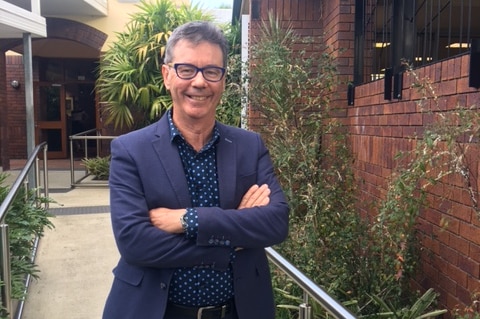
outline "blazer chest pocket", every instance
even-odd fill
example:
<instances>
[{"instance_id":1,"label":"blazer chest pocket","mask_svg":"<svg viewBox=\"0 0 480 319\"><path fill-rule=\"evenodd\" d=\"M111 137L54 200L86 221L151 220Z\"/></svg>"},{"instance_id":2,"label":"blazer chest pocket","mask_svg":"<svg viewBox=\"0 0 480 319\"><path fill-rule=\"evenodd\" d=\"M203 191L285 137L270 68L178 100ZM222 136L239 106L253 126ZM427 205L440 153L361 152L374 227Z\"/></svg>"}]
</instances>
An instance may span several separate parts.
<instances>
[{"instance_id":1,"label":"blazer chest pocket","mask_svg":"<svg viewBox=\"0 0 480 319\"><path fill-rule=\"evenodd\" d=\"M246 175L240 175L238 178L238 188L239 192L243 194L253 185L258 183L257 178L257 172L255 171L250 174Z\"/></svg>"}]
</instances>

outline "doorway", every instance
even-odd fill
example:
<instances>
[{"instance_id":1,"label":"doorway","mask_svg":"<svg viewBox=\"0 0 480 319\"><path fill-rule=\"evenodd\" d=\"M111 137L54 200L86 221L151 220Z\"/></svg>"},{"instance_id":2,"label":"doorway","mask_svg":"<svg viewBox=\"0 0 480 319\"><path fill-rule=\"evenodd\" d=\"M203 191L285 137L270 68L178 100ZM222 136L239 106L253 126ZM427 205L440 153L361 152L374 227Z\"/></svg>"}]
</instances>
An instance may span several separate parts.
<instances>
[{"instance_id":1,"label":"doorway","mask_svg":"<svg viewBox=\"0 0 480 319\"><path fill-rule=\"evenodd\" d=\"M34 102L35 112L35 135L37 144L47 140L48 146L48 157L58 159L66 158L70 148L69 136L87 131L96 128L96 102L94 89L95 71L96 62L92 60L46 59L39 59L39 77L40 81L35 84ZM82 154L84 143L73 143L74 154Z\"/></svg>"}]
</instances>

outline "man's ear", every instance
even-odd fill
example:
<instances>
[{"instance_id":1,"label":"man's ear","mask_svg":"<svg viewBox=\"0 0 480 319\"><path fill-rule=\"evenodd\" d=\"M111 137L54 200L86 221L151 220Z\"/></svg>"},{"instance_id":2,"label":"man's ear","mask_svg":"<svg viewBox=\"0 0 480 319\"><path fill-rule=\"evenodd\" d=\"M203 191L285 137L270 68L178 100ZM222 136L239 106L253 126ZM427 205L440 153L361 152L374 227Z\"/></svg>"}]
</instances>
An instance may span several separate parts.
<instances>
[{"instance_id":1,"label":"man's ear","mask_svg":"<svg viewBox=\"0 0 480 319\"><path fill-rule=\"evenodd\" d=\"M164 82L165 87L168 91L170 87L170 73L171 69L168 65L164 64L163 63L161 71L164 81Z\"/></svg>"}]
</instances>

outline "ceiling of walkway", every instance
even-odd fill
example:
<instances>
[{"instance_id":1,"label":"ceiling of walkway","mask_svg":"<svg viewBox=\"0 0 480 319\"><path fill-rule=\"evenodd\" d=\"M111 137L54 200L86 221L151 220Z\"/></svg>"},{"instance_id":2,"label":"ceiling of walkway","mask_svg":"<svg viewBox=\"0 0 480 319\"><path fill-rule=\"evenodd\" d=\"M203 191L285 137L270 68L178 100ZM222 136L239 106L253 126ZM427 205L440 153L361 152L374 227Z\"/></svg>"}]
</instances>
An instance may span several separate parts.
<instances>
[{"instance_id":1,"label":"ceiling of walkway","mask_svg":"<svg viewBox=\"0 0 480 319\"><path fill-rule=\"evenodd\" d=\"M92 58L94 59L99 58L99 52L92 48L77 42L67 40L42 38L43 39L32 39L32 55L37 57L60 58ZM23 44L17 46L10 49L18 54L23 54Z\"/></svg>"}]
</instances>

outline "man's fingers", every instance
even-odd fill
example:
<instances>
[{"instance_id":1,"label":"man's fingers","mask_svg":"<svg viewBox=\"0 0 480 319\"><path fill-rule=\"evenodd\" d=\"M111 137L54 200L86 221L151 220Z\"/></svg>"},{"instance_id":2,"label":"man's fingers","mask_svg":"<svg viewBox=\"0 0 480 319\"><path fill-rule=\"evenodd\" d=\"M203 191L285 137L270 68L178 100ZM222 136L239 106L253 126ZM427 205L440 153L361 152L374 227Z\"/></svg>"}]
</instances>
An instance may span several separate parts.
<instances>
[{"instance_id":1,"label":"man's fingers","mask_svg":"<svg viewBox=\"0 0 480 319\"><path fill-rule=\"evenodd\" d=\"M252 186L243 197L238 209L246 208L250 208L256 206L263 206L268 204L270 200L269 196L271 192L267 184L260 185L262 186L254 185Z\"/></svg>"},{"instance_id":2,"label":"man's fingers","mask_svg":"<svg viewBox=\"0 0 480 319\"><path fill-rule=\"evenodd\" d=\"M255 184L256 185L251 186L249 190L247 191L243 197L239 206L238 209L246 208L248 207L247 204L248 203L250 198L256 191L259 187L259 186Z\"/></svg>"}]
</instances>

